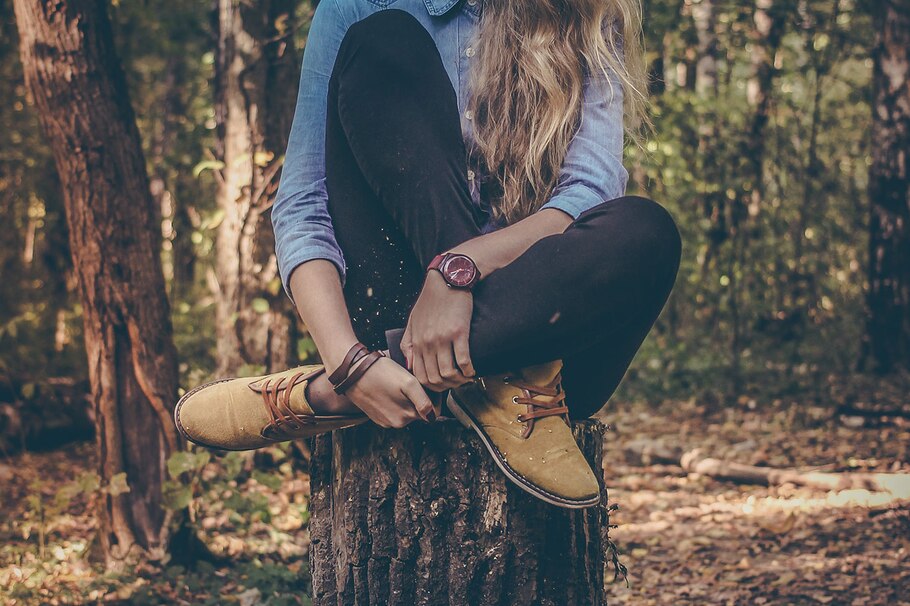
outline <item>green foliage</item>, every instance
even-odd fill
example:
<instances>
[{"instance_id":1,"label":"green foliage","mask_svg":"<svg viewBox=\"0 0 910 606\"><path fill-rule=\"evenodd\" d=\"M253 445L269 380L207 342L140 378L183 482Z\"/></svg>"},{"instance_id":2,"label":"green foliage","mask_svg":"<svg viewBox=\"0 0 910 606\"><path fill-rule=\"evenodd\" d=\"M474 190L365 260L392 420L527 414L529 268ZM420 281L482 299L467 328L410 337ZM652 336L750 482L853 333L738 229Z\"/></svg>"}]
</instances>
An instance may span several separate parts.
<instances>
[{"instance_id":1,"label":"green foliage","mask_svg":"<svg viewBox=\"0 0 910 606\"><path fill-rule=\"evenodd\" d=\"M168 459L167 467L170 478L164 485L166 507L173 510L189 510L191 520L198 531L205 532L199 522L200 512L208 510L211 516L216 512L224 515L237 528L251 528L259 523L269 523L274 515L267 495L278 491L294 476L294 467L287 455L287 445L280 445L268 449L271 465L278 465L277 471L273 469L268 470L252 467L249 453L231 452L219 458L217 462L217 473L205 470L212 460L209 452L204 450L177 452ZM295 513L305 521L309 517L305 507ZM249 485L258 486L265 489L251 491L243 488Z\"/></svg>"},{"instance_id":2,"label":"green foliage","mask_svg":"<svg viewBox=\"0 0 910 606\"><path fill-rule=\"evenodd\" d=\"M771 2L770 14L782 22L779 48L771 50L772 77L768 91L767 121L754 138L757 119L755 62L760 59L753 4L716 3L717 91L694 86L697 33L689 3L654 0L647 3L645 21L651 60L661 59L666 87L652 98L653 131L641 147L627 150L633 189L657 199L672 211L684 238L683 260L674 293L657 326L644 345L618 397L660 398L710 393L719 398L741 393L741 389L815 389L827 373L847 373L857 360L864 319L863 296L867 238L866 182L871 114L867 101L870 74L869 47L871 28L868 16L848 1Z\"/></svg>"},{"instance_id":3,"label":"green foliage","mask_svg":"<svg viewBox=\"0 0 910 606\"><path fill-rule=\"evenodd\" d=\"M772 11L783 23L779 47L773 52L767 121L756 138L755 68L759 47L754 3L715 3L717 89L697 87L698 36L691 9L697 2L645 0L645 26L649 61L666 85L655 87L651 113L654 129L640 146L627 149L631 191L652 197L672 210L684 237L684 252L678 283L663 316L643 346L617 397L657 401L674 398L721 406L734 402L795 400L801 392L825 393L833 374L845 375L855 363L864 317L869 137L870 24L867 5L848 0L773 0ZM8 597L28 603L85 603L116 599L130 604L227 603L304 604L308 579L295 531L309 521L306 499L276 502L275 493L299 480L283 447L269 449L270 468L258 468L247 454L212 455L206 451L176 452L167 462L166 507L189 514L193 528L217 554L232 557L229 568L199 562L195 569L164 565L112 574L89 562L93 529L75 539L71 530L78 513L90 510L98 498L130 490L123 473L106 483L89 471L60 484L34 479L20 519L12 519L0 543L0 559L8 571L13 563L24 578L0 577ZM162 250L183 386L206 380L215 369L213 269L215 233L225 216L213 203L222 164L213 158L216 140L209 2L114 2L111 14L151 178L160 192ZM0 256L0 401L41 405L49 396L48 377L86 378L77 278L70 263L63 203L52 156L22 82L11 2L0 5ZM63 582L54 575L95 566L91 583ZM318 355L312 338L305 334L295 341L300 360L313 361ZM263 297L251 303L255 312L268 313L271 303ZM269 295L279 296L282 285L276 277L268 285ZM262 366L241 368L241 374L260 374ZM301 2L300 13L310 15L311 6ZM296 43L307 33L305 18Z\"/></svg>"},{"instance_id":4,"label":"green foliage","mask_svg":"<svg viewBox=\"0 0 910 606\"><path fill-rule=\"evenodd\" d=\"M115 474L105 485L95 471L84 471L68 482L62 485L54 485L39 477L34 478L29 485L30 492L25 499L29 515L18 528L26 541L35 540L38 555L41 559L48 557L48 535L54 521L65 515L75 502L88 502L100 495L106 494L114 496L128 492L129 488L125 473Z\"/></svg>"},{"instance_id":5,"label":"green foliage","mask_svg":"<svg viewBox=\"0 0 910 606\"><path fill-rule=\"evenodd\" d=\"M798 3L775 0L768 14L782 22L780 45L773 52L766 125L756 132L756 63L762 43L756 31L755 3L715 3L717 90L697 86L698 36L690 2L649 0L644 3L648 61L666 84L654 87L651 112L654 128L640 147L628 148L626 162L631 174L630 190L652 197L671 209L684 235L684 256L676 289L660 322L644 345L619 397L665 398L700 393L730 394L747 385L771 383L805 389L827 373L847 372L855 362L864 321L863 294L866 259L866 180L869 145L870 22L867 7L850 0L810 0ZM150 4L120 3L111 12L151 175L162 185L162 257L168 282L183 385L196 385L215 371L213 296L211 286L215 231L225 216L215 208L214 193L221 165L208 150L216 147L210 85L215 62L206 30L208 5L196 3L173 5L154 0ZM41 376L85 377L80 310L74 293L60 195L52 159L22 85L11 12L0 8L0 70L10 103L0 104L0 199L0 221L11 228L0 233L0 377L16 377L16 396L28 402L39 398ZM302 361L318 358L313 341L304 334L295 347ZM294 40L301 46L312 7L301 2L302 25ZM265 297L252 302L254 311L265 314L271 306ZM280 296L281 284L277 277L269 285L269 294Z\"/></svg>"},{"instance_id":6,"label":"green foliage","mask_svg":"<svg viewBox=\"0 0 910 606\"><path fill-rule=\"evenodd\" d=\"M27 604L48 602L51 596L58 604L78 604L117 599L130 604L236 604L309 605L310 579L305 560L305 527L309 516L307 502L297 492L301 484L287 447L262 450L255 465L252 454L236 452L213 456L207 451L177 452L167 460L168 481L165 487L170 508L189 511L192 527L216 556L228 556L216 565L202 559L189 568L172 562L140 562L136 567L106 572L103 563L92 558L95 533L91 512L103 494L115 495L129 489L121 473L105 484L95 472L84 471L62 484L38 475L28 486L21 515L0 525L0 602L15 599Z\"/></svg>"}]
</instances>

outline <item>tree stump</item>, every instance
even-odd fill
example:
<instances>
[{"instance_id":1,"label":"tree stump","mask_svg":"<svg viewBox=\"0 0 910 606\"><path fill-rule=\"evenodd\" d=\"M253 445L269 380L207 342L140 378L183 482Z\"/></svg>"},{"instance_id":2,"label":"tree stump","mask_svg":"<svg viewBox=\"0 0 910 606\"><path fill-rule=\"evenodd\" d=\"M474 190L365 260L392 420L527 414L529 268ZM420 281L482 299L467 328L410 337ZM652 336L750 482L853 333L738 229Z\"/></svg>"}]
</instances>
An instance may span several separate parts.
<instances>
[{"instance_id":1,"label":"tree stump","mask_svg":"<svg viewBox=\"0 0 910 606\"><path fill-rule=\"evenodd\" d=\"M455 421L443 421L396 431L365 425L319 437L315 441L311 463L311 547L310 558L315 606L382 606L603 605L608 522L605 488L601 506L580 510L560 509L536 499L506 480L476 436ZM604 426L595 420L575 423L575 436L595 470L601 469Z\"/></svg>"}]
</instances>

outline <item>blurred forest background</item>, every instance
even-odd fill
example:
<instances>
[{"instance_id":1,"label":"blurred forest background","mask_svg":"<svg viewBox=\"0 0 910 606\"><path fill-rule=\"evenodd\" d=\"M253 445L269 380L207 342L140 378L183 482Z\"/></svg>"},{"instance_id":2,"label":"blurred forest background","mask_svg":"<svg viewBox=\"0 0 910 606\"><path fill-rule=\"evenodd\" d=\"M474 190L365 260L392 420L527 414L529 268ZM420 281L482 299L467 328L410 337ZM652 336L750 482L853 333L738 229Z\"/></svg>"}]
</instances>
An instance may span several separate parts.
<instances>
[{"instance_id":1,"label":"blurred forest background","mask_svg":"<svg viewBox=\"0 0 910 606\"><path fill-rule=\"evenodd\" d=\"M298 445L212 459L207 452L183 452L167 432L148 442L154 405L212 377L280 369L316 359L315 347L286 300L277 275L268 214L280 173L313 3L307 0L60 1L60 11L79 10L95 22L115 104L101 104L77 62L60 61L68 76L47 77L47 57L66 57L67 41L24 60L19 37L35 40L38 0L0 0L0 433L0 594L17 603L80 603L104 599L134 603L306 603L306 446ZM616 540L634 583L610 588L612 603L739 603L742 595L765 596L755 603L898 603L908 583L906 485L851 494L793 482L747 489L686 468L676 454L699 446L718 459L761 467L867 474L908 472L910 365L910 217L908 171L910 7L902 0L645 0L645 29L652 84L654 128L641 147L626 150L632 189L666 204L684 232L684 256L676 291L602 418L612 426L606 482L623 508ZM64 121L66 107L127 124L117 152L138 159L142 171L117 177L132 211L110 214L99 231L114 249L92 249L93 202L72 205L69 234L64 191L78 192L74 175L92 173L80 164L79 120ZM158 254L141 258L151 279L143 287L117 288L123 278L97 262L146 239ZM142 424L119 425L116 394L92 392L86 346L100 373L137 398ZM152 453L96 451L92 438L141 442ZM23 75L32 61L44 87L55 86L38 104ZM150 509L145 525L122 521L117 508L137 509L133 497ZM857 574L875 577L866 591L843 594ZM152 555L135 567L116 566L130 553ZM140 234L146 206L155 213L153 232ZM756 563L767 550L781 550L776 566ZM764 503L768 509L758 526L747 515ZM153 336L160 348L142 349L138 336Z\"/></svg>"}]
</instances>

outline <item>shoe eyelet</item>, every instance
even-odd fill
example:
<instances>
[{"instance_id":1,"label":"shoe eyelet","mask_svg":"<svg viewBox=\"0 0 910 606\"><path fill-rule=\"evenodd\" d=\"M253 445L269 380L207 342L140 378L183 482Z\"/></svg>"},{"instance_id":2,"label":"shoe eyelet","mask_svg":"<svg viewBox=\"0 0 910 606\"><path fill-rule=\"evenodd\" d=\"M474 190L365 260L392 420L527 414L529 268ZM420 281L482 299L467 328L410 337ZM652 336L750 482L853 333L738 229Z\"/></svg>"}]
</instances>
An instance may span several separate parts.
<instances>
[{"instance_id":1,"label":"shoe eyelet","mask_svg":"<svg viewBox=\"0 0 910 606\"><path fill-rule=\"evenodd\" d=\"M516 395L514 396L512 396L512 403L515 404L519 404L518 400L518 396Z\"/></svg>"}]
</instances>

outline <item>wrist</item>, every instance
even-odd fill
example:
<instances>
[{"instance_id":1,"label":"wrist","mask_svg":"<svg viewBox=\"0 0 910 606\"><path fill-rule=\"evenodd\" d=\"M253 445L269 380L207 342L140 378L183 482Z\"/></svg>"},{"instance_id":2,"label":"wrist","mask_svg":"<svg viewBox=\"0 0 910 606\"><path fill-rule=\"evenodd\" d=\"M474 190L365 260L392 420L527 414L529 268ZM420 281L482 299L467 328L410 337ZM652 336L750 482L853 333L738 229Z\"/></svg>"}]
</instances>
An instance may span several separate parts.
<instances>
[{"instance_id":1,"label":"wrist","mask_svg":"<svg viewBox=\"0 0 910 606\"><path fill-rule=\"evenodd\" d=\"M327 372L327 374L332 374L342 363L347 353L358 341L354 335L350 335L349 337L333 340L327 348L325 352L319 351Z\"/></svg>"},{"instance_id":2,"label":"wrist","mask_svg":"<svg viewBox=\"0 0 910 606\"><path fill-rule=\"evenodd\" d=\"M480 280L480 271L474 260L468 255L462 253L444 252L435 256L428 265L427 269L430 274L438 274L449 287L458 290L470 290Z\"/></svg>"},{"instance_id":3,"label":"wrist","mask_svg":"<svg viewBox=\"0 0 910 606\"><path fill-rule=\"evenodd\" d=\"M438 270L429 270L426 272L425 287L441 290L446 289L450 289L443 276Z\"/></svg>"},{"instance_id":4,"label":"wrist","mask_svg":"<svg viewBox=\"0 0 910 606\"><path fill-rule=\"evenodd\" d=\"M491 255L491 251L486 247L481 244L491 233L473 240L463 243L448 250L449 253L465 255L472 259L479 273L479 280L482 280L498 268L495 260Z\"/></svg>"}]
</instances>

